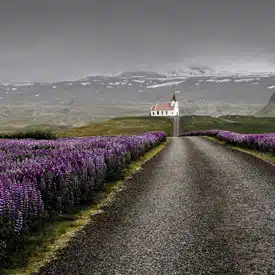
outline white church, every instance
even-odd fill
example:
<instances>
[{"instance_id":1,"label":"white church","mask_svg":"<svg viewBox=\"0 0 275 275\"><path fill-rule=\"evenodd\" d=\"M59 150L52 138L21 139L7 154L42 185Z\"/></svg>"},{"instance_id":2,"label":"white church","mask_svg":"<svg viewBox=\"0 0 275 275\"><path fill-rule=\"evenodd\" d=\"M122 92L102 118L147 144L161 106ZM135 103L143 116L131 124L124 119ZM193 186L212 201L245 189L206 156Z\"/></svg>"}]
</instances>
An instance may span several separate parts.
<instances>
[{"instance_id":1,"label":"white church","mask_svg":"<svg viewBox=\"0 0 275 275\"><path fill-rule=\"evenodd\" d=\"M175 91L174 93L171 102L164 102L156 103L155 105L151 106L150 115L153 116L169 116L167 117L174 116L179 116L179 104L177 100L176 101Z\"/></svg>"}]
</instances>

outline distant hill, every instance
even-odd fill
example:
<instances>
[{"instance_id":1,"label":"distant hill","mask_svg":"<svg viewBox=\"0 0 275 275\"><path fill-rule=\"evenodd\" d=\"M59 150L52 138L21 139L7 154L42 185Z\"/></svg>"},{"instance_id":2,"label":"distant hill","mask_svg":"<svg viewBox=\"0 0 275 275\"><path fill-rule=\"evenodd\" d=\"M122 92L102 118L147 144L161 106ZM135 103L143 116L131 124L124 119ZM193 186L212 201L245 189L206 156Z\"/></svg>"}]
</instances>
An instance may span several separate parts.
<instances>
[{"instance_id":1,"label":"distant hill","mask_svg":"<svg viewBox=\"0 0 275 275\"><path fill-rule=\"evenodd\" d=\"M210 68L190 66L189 68L180 68L176 74L170 76L161 74L157 72L139 71L124 72L119 75L111 76L95 75L76 80L69 80L51 83L40 82L32 83L0 83L0 131L9 131L16 127L21 129L29 125L53 124L59 127L78 127L91 122L107 120L113 117L134 116L145 116L149 114L150 106L159 101L167 101L171 99L173 91L178 90L177 97L179 102L181 115L208 115L212 116L231 115L253 115L264 107L273 93L275 85L275 75L230 75L222 76L214 75Z\"/></svg>"},{"instance_id":2,"label":"distant hill","mask_svg":"<svg viewBox=\"0 0 275 275\"><path fill-rule=\"evenodd\" d=\"M274 92L270 98L268 103L264 108L257 112L255 116L260 117L275 117L275 90Z\"/></svg>"}]
</instances>

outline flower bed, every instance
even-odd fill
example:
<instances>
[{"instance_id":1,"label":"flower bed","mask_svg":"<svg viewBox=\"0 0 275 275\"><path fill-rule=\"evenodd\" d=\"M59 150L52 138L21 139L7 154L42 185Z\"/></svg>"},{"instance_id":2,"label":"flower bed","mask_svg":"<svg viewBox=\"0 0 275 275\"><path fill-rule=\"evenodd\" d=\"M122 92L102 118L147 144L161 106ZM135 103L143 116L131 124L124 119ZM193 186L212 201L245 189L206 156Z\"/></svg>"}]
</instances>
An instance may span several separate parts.
<instances>
[{"instance_id":1,"label":"flower bed","mask_svg":"<svg viewBox=\"0 0 275 275\"><path fill-rule=\"evenodd\" d=\"M162 132L153 132L130 136L76 138L66 138L54 140L30 140L4 139L0 140L0 261L8 251L14 249L15 245L21 240L24 233L32 232L40 220L47 219L91 199L95 194L106 182L121 179L125 170L131 161L135 160L146 152L166 139L166 134Z\"/></svg>"},{"instance_id":2,"label":"flower bed","mask_svg":"<svg viewBox=\"0 0 275 275\"><path fill-rule=\"evenodd\" d=\"M215 137L220 140L232 145L256 150L263 152L270 152L274 154L275 154L275 133L252 134L244 134L236 133L229 131L215 130L211 130L207 131L200 131L188 132L183 135L184 136L211 136Z\"/></svg>"}]
</instances>

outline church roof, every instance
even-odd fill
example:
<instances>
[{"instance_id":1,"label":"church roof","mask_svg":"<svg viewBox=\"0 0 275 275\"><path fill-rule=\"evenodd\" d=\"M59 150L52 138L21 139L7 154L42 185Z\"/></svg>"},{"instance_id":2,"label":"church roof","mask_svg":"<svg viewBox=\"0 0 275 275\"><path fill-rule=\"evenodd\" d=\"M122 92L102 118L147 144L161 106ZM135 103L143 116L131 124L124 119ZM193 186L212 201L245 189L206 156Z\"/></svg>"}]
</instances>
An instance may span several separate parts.
<instances>
[{"instance_id":1,"label":"church roof","mask_svg":"<svg viewBox=\"0 0 275 275\"><path fill-rule=\"evenodd\" d=\"M151 107L151 111L169 110L174 110L174 106L172 106L171 107L170 102L160 102L162 103L158 103L152 106Z\"/></svg>"}]
</instances>

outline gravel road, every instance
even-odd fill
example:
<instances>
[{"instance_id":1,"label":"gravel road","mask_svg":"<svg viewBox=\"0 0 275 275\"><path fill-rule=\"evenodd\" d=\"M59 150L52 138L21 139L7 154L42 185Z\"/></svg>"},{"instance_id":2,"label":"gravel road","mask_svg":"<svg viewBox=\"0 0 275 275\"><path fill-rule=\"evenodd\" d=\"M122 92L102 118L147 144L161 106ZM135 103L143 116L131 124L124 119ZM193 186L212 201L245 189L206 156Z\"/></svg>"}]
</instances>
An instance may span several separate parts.
<instances>
[{"instance_id":1,"label":"gravel road","mask_svg":"<svg viewBox=\"0 0 275 275\"><path fill-rule=\"evenodd\" d=\"M119 195L114 205L96 217L60 255L58 259L41 269L40 274L63 275L132 274L146 275L157 274L235 274L249 275L258 274L275 274L275 168L268 164L251 156L228 148L200 137L179 137L174 139L163 151L143 166L144 170L126 182L126 187Z\"/></svg>"}]
</instances>

